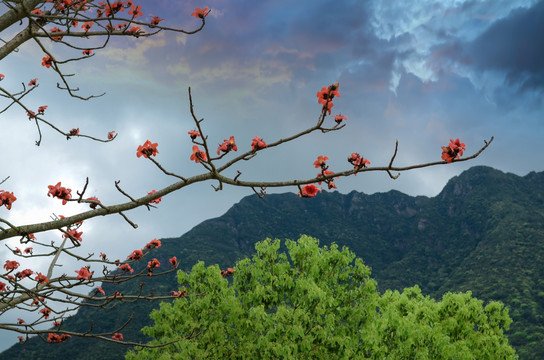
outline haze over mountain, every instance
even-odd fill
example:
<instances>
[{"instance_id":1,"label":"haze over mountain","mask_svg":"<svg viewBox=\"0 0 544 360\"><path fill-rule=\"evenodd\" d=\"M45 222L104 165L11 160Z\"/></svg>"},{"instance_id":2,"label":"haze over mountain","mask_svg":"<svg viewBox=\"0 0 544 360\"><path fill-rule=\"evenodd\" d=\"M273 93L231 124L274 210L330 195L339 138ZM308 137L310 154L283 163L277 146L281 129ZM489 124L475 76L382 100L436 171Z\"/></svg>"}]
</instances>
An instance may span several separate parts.
<instances>
[{"instance_id":1,"label":"haze over mountain","mask_svg":"<svg viewBox=\"0 0 544 360\"><path fill-rule=\"evenodd\" d=\"M514 322L508 334L510 341L522 359L544 358L544 172L532 172L522 177L478 165L451 179L437 197L412 197L396 191L368 195L356 192L345 194L324 192L312 199L301 199L291 193L266 196L263 200L253 196L244 198L221 217L204 221L179 238L162 239L163 246L152 255L165 264L173 254L180 260L185 271L199 260L225 268L252 253L256 242L265 238L296 239L303 233L320 239L321 246L333 242L348 247L372 267L372 277L377 280L379 289L399 289L418 284L424 293L438 298L447 291L470 291L481 300L499 300L507 304ZM0 359L55 359L63 357L77 359L118 359L126 351L126 347L91 339L72 339L62 344L47 344L38 339L32 339L24 345L16 345L0 354ZM134 304L123 304L112 310L81 309L77 315L66 321L64 329L87 330L94 319L94 331L110 330L126 321L134 311L135 317L123 331L126 339L145 341L138 329L150 323L148 314L157 303L138 302ZM150 277L145 288L158 294L177 289L176 276ZM106 292L119 291L126 294L138 288L136 283L103 287Z\"/></svg>"}]
</instances>

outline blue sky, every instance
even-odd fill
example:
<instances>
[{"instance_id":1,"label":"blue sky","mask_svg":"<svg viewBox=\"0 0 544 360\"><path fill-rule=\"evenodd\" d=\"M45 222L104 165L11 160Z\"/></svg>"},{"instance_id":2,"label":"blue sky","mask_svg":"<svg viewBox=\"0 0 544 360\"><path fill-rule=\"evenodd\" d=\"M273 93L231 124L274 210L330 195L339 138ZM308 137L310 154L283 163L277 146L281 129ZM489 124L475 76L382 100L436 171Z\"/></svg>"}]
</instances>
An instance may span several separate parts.
<instances>
[{"instance_id":1,"label":"blue sky","mask_svg":"<svg viewBox=\"0 0 544 360\"><path fill-rule=\"evenodd\" d=\"M198 6L212 9L203 32L189 36L166 32L150 38L116 38L89 60L65 65L66 71L77 73L71 81L83 95L107 92L103 97L87 101L72 99L56 88L57 76L41 66L42 52L31 41L0 62L0 72L7 76L1 85L11 90L37 76L41 84L26 101L30 109L47 104L46 118L63 129L78 127L85 133L102 137L114 129L120 134L113 143L99 144L83 139L67 140L46 128L41 147L33 145L38 133L19 108L1 114L4 161L0 178L11 177L1 188L16 193L18 200L10 212L0 208L0 215L17 225L47 221L52 213L68 215L87 209L73 204L62 206L58 200L46 197L47 186L59 182L76 192L90 178L89 193L109 204L125 201L112 185L116 179L127 192L138 197L173 182L147 161L136 158L136 148L148 139L159 144L158 161L170 170L184 176L196 175L204 170L189 159L192 145L186 131L194 129L189 110L187 88L192 88L196 114L206 120L202 123L212 145L234 136L241 151L246 151L255 135L271 142L312 126L321 112L315 94L321 87L340 81L340 98L336 99L333 113L348 115L346 128L336 133L315 134L278 148L260 152L257 157L232 169L242 171L244 180L272 180L308 178L318 173L312 164L319 154L328 156L332 171L348 170L347 155L357 151L377 166L388 165L397 138L400 142L396 164L401 166L440 160L441 148L452 138L460 138L467 146L467 156L477 151L490 136L496 136L492 146L473 162L410 171L393 181L385 174L372 173L337 180L338 191L345 193L355 190L371 194L395 189L413 195L435 196L450 178L475 165L486 165L520 175L544 170L543 140L544 134L544 2L515 0L463 1L253 1L241 0L179 1L141 1L144 16L160 15L166 26L194 29L200 22L189 14ZM118 216L91 220L83 226L84 253L105 251L113 258L123 258L153 238L179 236L203 220L220 215L252 190L228 187L216 193L207 182L174 193L150 212L142 208L127 215L140 226L135 231ZM61 59L73 54L69 50L44 42ZM42 234L42 239L60 240L60 234ZM65 272L81 267L66 260ZM1 250L0 260L10 257L5 248ZM292 187L269 192L298 191ZM18 29L8 29L7 36Z\"/></svg>"}]
</instances>

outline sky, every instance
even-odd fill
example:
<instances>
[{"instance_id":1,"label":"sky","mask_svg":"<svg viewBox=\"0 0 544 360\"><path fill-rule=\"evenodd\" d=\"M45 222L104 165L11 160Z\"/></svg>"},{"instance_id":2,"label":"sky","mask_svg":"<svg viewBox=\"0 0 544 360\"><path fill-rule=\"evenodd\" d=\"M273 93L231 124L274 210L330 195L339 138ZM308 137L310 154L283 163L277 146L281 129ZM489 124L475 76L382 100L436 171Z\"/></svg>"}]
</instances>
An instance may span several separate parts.
<instances>
[{"instance_id":1,"label":"sky","mask_svg":"<svg viewBox=\"0 0 544 360\"><path fill-rule=\"evenodd\" d=\"M201 25L191 14L197 6L211 8L204 30L191 36L167 31L148 38L114 38L91 58L65 64L63 70L74 75L69 80L82 96L107 94L87 101L78 100L57 89L58 75L41 66L42 50L31 40L0 62L0 72L6 76L0 86L15 92L34 77L41 85L24 99L29 108L48 105L44 118L64 130L79 127L82 133L104 138L110 130L119 133L115 141L104 144L77 137L68 140L44 126L41 146L34 145L38 137L36 127L17 106L0 115L2 164L0 178L10 177L0 188L14 193L18 198L10 211L0 208L0 217L18 225L48 221L53 214L72 215L89 208L47 197L48 186L59 182L77 192L89 177L88 196L96 196L106 204L118 204L126 200L114 187L116 179L124 190L137 197L175 182L146 159L136 157L136 148L148 139L159 144L156 160L168 170L189 178L205 170L189 159L192 145L187 132L196 128L189 111L188 86L192 91L195 111L211 144L219 144L234 135L240 152L249 150L252 137L259 136L268 143L314 126L321 111L315 94L323 87L339 81L341 97L334 100L333 114L347 115L346 128L327 134L315 133L273 149L262 151L252 160L238 164L224 174L233 177L239 169L242 179L260 181L306 179L318 174L312 164L319 155L329 156L330 171L349 170L348 155L356 151L371 161L371 166L387 166L398 139L399 151L395 165L404 166L440 160L441 148L457 137L466 144L465 156L472 155L493 135L493 144L474 161L409 171L392 181L386 173L373 172L336 180L339 193L348 193L354 190L370 194L394 189L412 195L436 196L449 179L474 165L484 165L520 175L544 170L543 140L544 134L544 2L531 0L357 1L280 1L217 0L201 1L140 1L145 19L160 15L165 26L191 30ZM126 213L139 227L133 230L119 215L88 220L84 224L82 254L105 252L112 259L125 257L154 238L178 237L204 220L219 216L253 190L228 186L216 193L209 182L196 184L165 197L155 210L139 209ZM45 40L43 44L61 60L81 54ZM70 273L84 265L65 259L58 271ZM61 241L60 233L36 234L43 241ZM1 337L0 350L16 340L12 333ZM6 247L0 248L0 263L13 257ZM268 193L297 192L298 188L268 189ZM0 35L4 40L21 28L17 25ZM41 258L33 261L33 267L46 266ZM6 243L17 247L17 238ZM3 315L7 321L18 316Z\"/></svg>"}]
</instances>

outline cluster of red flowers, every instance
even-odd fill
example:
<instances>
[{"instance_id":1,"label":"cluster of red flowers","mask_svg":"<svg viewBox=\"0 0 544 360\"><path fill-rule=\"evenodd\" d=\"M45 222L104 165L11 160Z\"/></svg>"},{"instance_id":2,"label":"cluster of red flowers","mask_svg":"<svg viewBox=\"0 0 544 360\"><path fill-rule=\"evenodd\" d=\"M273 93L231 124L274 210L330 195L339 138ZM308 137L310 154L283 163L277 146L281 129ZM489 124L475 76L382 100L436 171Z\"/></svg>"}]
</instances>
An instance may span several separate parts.
<instances>
[{"instance_id":1,"label":"cluster of red flowers","mask_svg":"<svg viewBox=\"0 0 544 360\"><path fill-rule=\"evenodd\" d=\"M143 254L142 250L134 250L127 258L127 259L139 261L142 259L143 255Z\"/></svg>"},{"instance_id":2,"label":"cluster of red flowers","mask_svg":"<svg viewBox=\"0 0 544 360\"><path fill-rule=\"evenodd\" d=\"M123 335L120 333L114 333L114 336L113 334L112 339L119 341L123 340Z\"/></svg>"},{"instance_id":3,"label":"cluster of red flowers","mask_svg":"<svg viewBox=\"0 0 544 360\"><path fill-rule=\"evenodd\" d=\"M9 211L14 201L18 199L14 196L13 192L9 192L2 190L0 190L0 207L5 206Z\"/></svg>"},{"instance_id":4,"label":"cluster of red flowers","mask_svg":"<svg viewBox=\"0 0 544 360\"><path fill-rule=\"evenodd\" d=\"M64 206L71 197L71 189L68 189L64 187L61 187L61 182L58 182L55 186L51 185L48 186L49 189L48 196L56 197L63 200L63 204Z\"/></svg>"},{"instance_id":5,"label":"cluster of red flowers","mask_svg":"<svg viewBox=\"0 0 544 360\"><path fill-rule=\"evenodd\" d=\"M22 271L17 273L15 276L17 277L15 278L23 279L27 277L30 277L34 272L30 269L26 269Z\"/></svg>"},{"instance_id":6,"label":"cluster of red flowers","mask_svg":"<svg viewBox=\"0 0 544 360\"><path fill-rule=\"evenodd\" d=\"M207 156L205 152L198 147L199 146L194 145L192 148L193 153L191 154L190 159L198 163L201 161L205 161L207 160Z\"/></svg>"},{"instance_id":7,"label":"cluster of red flowers","mask_svg":"<svg viewBox=\"0 0 544 360\"><path fill-rule=\"evenodd\" d=\"M79 244L73 241L75 240L81 242L82 242L82 240L81 236L83 232L78 232L77 229L72 229L67 231L67 234L63 234L63 237L66 238L70 238L74 244L74 245L78 246Z\"/></svg>"},{"instance_id":8,"label":"cluster of red flowers","mask_svg":"<svg viewBox=\"0 0 544 360\"><path fill-rule=\"evenodd\" d=\"M459 159L461 155L462 156L465 149L465 143L461 143L459 139L458 137L456 140L450 139L450 143L449 145L445 147L441 147L442 149L442 154L441 158L447 162L448 163L452 163L454 159Z\"/></svg>"},{"instance_id":9,"label":"cluster of red flowers","mask_svg":"<svg viewBox=\"0 0 544 360\"><path fill-rule=\"evenodd\" d=\"M174 296L179 297L185 297L187 294L187 292L185 288L184 288L180 291L173 291L169 292Z\"/></svg>"},{"instance_id":10,"label":"cluster of red flowers","mask_svg":"<svg viewBox=\"0 0 544 360\"><path fill-rule=\"evenodd\" d=\"M161 241L155 238L147 244L146 243L145 249L158 248L162 246Z\"/></svg>"},{"instance_id":11,"label":"cluster of red flowers","mask_svg":"<svg viewBox=\"0 0 544 360\"><path fill-rule=\"evenodd\" d=\"M151 261L149 261L147 266L148 270L148 276L152 276L153 270L156 268L160 267L160 262L155 258Z\"/></svg>"},{"instance_id":12,"label":"cluster of red flowers","mask_svg":"<svg viewBox=\"0 0 544 360\"><path fill-rule=\"evenodd\" d=\"M39 311L39 312L43 314L44 318L47 320L49 317L52 311L48 308L46 307Z\"/></svg>"},{"instance_id":13,"label":"cluster of red flowers","mask_svg":"<svg viewBox=\"0 0 544 360\"><path fill-rule=\"evenodd\" d=\"M362 157L357 153L352 153L348 158L348 162L350 162L353 166L354 164L354 169L357 169L364 168L371 163L370 162L369 160Z\"/></svg>"},{"instance_id":14,"label":"cluster of red flowers","mask_svg":"<svg viewBox=\"0 0 544 360\"><path fill-rule=\"evenodd\" d=\"M132 267L128 264L123 264L117 268L121 269L125 272L130 272L132 274L134 271Z\"/></svg>"},{"instance_id":15,"label":"cluster of red flowers","mask_svg":"<svg viewBox=\"0 0 544 360\"><path fill-rule=\"evenodd\" d=\"M42 66L45 66L46 68L50 68L55 59L52 57L48 55L46 55L46 56L42 58Z\"/></svg>"},{"instance_id":16,"label":"cluster of red flowers","mask_svg":"<svg viewBox=\"0 0 544 360\"><path fill-rule=\"evenodd\" d=\"M44 276L41 272L39 273L38 273L35 279L39 284L48 283L49 283L49 280L45 274Z\"/></svg>"},{"instance_id":17,"label":"cluster of red flowers","mask_svg":"<svg viewBox=\"0 0 544 360\"><path fill-rule=\"evenodd\" d=\"M94 270L93 272L89 272L89 267L82 267L79 271L75 271L78 275L77 274L76 280L90 280L90 279L94 273Z\"/></svg>"},{"instance_id":18,"label":"cluster of red flowers","mask_svg":"<svg viewBox=\"0 0 544 360\"><path fill-rule=\"evenodd\" d=\"M235 271L235 269L229 268L226 269L228 270L221 270L221 276L225 278L231 276L232 276Z\"/></svg>"},{"instance_id":19,"label":"cluster of red flowers","mask_svg":"<svg viewBox=\"0 0 544 360\"><path fill-rule=\"evenodd\" d=\"M340 94L338 92L339 82L334 84L327 87L323 87L320 91L317 92L318 103L323 105L323 111L328 111L331 115L331 110L334 105L331 101L336 97L340 97Z\"/></svg>"},{"instance_id":20,"label":"cluster of red flowers","mask_svg":"<svg viewBox=\"0 0 544 360\"><path fill-rule=\"evenodd\" d=\"M324 156L318 156L318 159L314 162L314 166L317 168L321 168L321 173L317 174L317 177L326 176L334 174L334 172L328 170L328 166L326 164L327 159L328 161L328 157ZM328 185L328 189L336 189L336 186L333 178L328 178L323 180ZM319 181L319 185L321 185L322 181ZM308 197L312 197L310 196L305 196Z\"/></svg>"},{"instance_id":21,"label":"cluster of red flowers","mask_svg":"<svg viewBox=\"0 0 544 360\"><path fill-rule=\"evenodd\" d=\"M234 136L231 136L229 140L225 139L223 143L218 147L217 152L218 156L222 151L225 154L231 151L232 150L237 151L237 146L235 142Z\"/></svg>"},{"instance_id":22,"label":"cluster of red flowers","mask_svg":"<svg viewBox=\"0 0 544 360\"><path fill-rule=\"evenodd\" d=\"M52 343L58 343L66 341L69 338L71 338L71 336L66 334L61 334L49 333L48 335L47 342Z\"/></svg>"},{"instance_id":23,"label":"cluster of red flowers","mask_svg":"<svg viewBox=\"0 0 544 360\"><path fill-rule=\"evenodd\" d=\"M252 139L252 141L251 146L254 151L268 147L267 146L267 144L260 138L256 136L256 137Z\"/></svg>"},{"instance_id":24,"label":"cluster of red flowers","mask_svg":"<svg viewBox=\"0 0 544 360\"><path fill-rule=\"evenodd\" d=\"M157 148L158 144L159 143L151 143L148 139L144 144L139 146L137 150L137 156L138 158L142 156L147 159L149 156L155 156L158 152Z\"/></svg>"}]
</instances>

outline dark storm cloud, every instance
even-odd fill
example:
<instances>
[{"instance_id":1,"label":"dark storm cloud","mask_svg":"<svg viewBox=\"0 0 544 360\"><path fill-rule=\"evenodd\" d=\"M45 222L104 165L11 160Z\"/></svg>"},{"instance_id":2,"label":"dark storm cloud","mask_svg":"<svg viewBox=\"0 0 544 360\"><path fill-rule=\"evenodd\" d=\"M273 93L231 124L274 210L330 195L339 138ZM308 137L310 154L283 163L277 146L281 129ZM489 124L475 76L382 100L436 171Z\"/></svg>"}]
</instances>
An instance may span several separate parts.
<instances>
[{"instance_id":1,"label":"dark storm cloud","mask_svg":"<svg viewBox=\"0 0 544 360\"><path fill-rule=\"evenodd\" d=\"M511 11L508 16L495 22L485 31L470 43L451 43L435 51L434 55L442 59L449 57L453 58L459 64L471 67L479 72L496 71L504 75L504 85L517 88L521 91L529 90L544 91L544 37L544 2L541 1L530 8L521 8Z\"/></svg>"},{"instance_id":2,"label":"dark storm cloud","mask_svg":"<svg viewBox=\"0 0 544 360\"><path fill-rule=\"evenodd\" d=\"M491 68L505 71L507 84L519 84L522 90L531 89L544 90L544 37L544 2L540 2L531 8L515 10L506 18L498 21L472 43L469 48L475 55L476 65L482 69Z\"/></svg>"}]
</instances>

